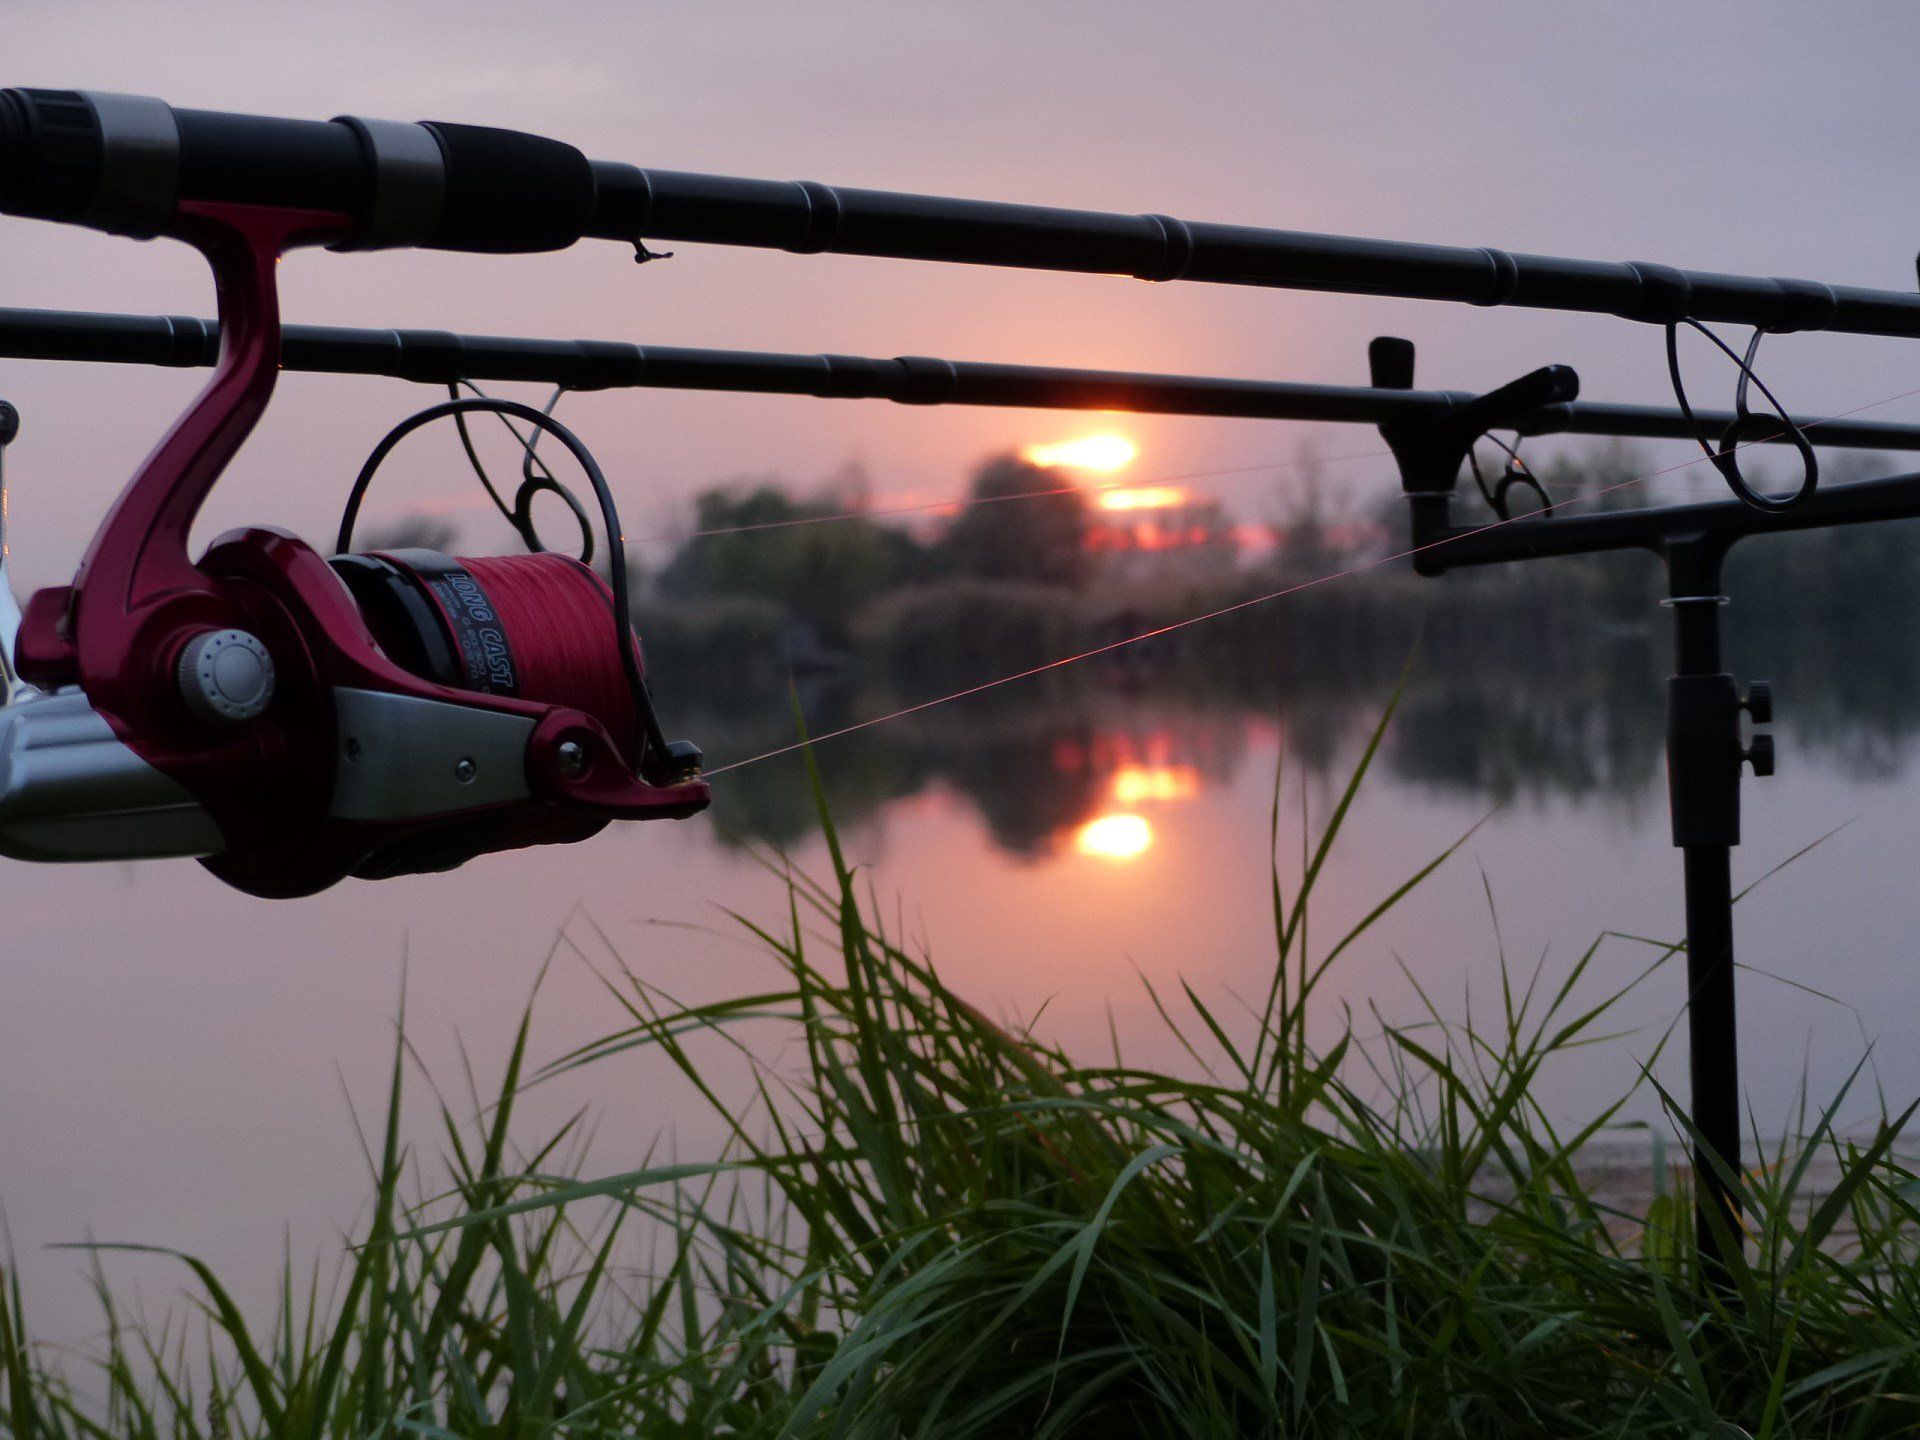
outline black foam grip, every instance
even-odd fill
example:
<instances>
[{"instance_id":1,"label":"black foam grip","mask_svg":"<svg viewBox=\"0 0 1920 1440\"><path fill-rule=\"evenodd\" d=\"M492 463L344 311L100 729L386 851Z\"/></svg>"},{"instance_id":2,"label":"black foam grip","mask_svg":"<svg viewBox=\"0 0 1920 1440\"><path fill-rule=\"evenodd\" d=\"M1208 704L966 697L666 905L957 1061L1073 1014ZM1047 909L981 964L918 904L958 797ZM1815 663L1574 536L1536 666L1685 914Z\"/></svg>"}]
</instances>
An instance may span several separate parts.
<instances>
[{"instance_id":1,"label":"black foam grip","mask_svg":"<svg viewBox=\"0 0 1920 1440\"><path fill-rule=\"evenodd\" d=\"M362 218L371 207L373 173L355 133L345 124L329 121L299 120L176 108L174 114L180 137L180 194L183 199L332 211Z\"/></svg>"},{"instance_id":2,"label":"black foam grip","mask_svg":"<svg viewBox=\"0 0 1920 1440\"><path fill-rule=\"evenodd\" d=\"M435 248L494 253L524 253L562 249L581 239L595 207L595 183L590 163L580 151L562 142L514 131L440 122L425 122L440 143L446 160L446 185L440 221L428 243Z\"/></svg>"}]
</instances>

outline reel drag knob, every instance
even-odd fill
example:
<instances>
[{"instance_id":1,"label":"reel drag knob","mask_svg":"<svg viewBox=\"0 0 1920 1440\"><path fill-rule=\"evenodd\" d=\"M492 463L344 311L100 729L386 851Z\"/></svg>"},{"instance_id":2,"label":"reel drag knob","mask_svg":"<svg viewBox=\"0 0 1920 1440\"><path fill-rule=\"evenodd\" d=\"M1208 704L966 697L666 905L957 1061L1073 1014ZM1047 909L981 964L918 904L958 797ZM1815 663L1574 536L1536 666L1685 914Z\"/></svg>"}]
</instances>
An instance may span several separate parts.
<instances>
[{"instance_id":1,"label":"reel drag knob","mask_svg":"<svg viewBox=\"0 0 1920 1440\"><path fill-rule=\"evenodd\" d=\"M182 650L176 671L181 696L189 711L207 724L225 727L250 721L263 713L274 696L275 667L265 645L255 635L236 629L203 632L189 640Z\"/></svg>"}]
</instances>

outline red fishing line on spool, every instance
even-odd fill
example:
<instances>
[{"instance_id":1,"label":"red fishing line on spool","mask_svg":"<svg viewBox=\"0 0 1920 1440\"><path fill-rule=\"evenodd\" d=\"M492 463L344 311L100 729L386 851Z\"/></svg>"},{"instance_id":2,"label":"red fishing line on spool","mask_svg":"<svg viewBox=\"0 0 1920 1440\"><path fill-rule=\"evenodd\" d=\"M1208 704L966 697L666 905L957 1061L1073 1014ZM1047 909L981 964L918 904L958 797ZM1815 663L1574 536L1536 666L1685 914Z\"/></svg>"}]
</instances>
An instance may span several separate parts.
<instances>
[{"instance_id":1,"label":"red fishing line on spool","mask_svg":"<svg viewBox=\"0 0 1920 1440\"><path fill-rule=\"evenodd\" d=\"M456 557L429 550L411 549L334 557L332 565L355 598L378 644L398 665L439 684L578 710L601 722L629 764L637 764L645 747L639 707L618 646L623 635L638 667L642 655L630 624L614 627L615 600L611 587L596 571L572 557L551 553L518 556Z\"/></svg>"},{"instance_id":2,"label":"red fishing line on spool","mask_svg":"<svg viewBox=\"0 0 1920 1440\"><path fill-rule=\"evenodd\" d=\"M491 603L507 638L521 698L578 709L601 721L630 763L637 760L640 745L638 712L616 643L611 589L599 574L570 556L545 553L535 555L456 558ZM622 630L638 657L638 642L629 626Z\"/></svg>"}]
</instances>

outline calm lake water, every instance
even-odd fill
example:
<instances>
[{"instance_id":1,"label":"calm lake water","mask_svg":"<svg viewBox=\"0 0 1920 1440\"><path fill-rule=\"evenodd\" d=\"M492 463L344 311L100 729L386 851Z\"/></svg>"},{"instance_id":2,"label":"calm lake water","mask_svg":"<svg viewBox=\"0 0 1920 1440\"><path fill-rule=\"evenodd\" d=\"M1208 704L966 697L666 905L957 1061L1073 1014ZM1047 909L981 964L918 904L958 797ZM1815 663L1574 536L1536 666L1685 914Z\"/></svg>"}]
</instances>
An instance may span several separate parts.
<instances>
[{"instance_id":1,"label":"calm lake water","mask_svg":"<svg viewBox=\"0 0 1920 1440\"><path fill-rule=\"evenodd\" d=\"M765 986L775 972L726 912L780 924L784 888L761 858L782 849L802 868L823 868L801 765L788 756L720 778L710 818L610 830L587 844L484 859L449 875L344 885L307 901L263 903L226 890L189 862L75 869L0 868L8 940L0 996L0 1194L41 1334L66 1339L92 1330L78 1256L43 1247L88 1236L179 1246L213 1261L252 1308L271 1303L282 1251L332 1262L369 1186L350 1108L376 1126L404 975L408 1031L454 1114L469 1116L460 1047L488 1087L544 962L533 1048L541 1060L620 1025L602 980L620 962L673 997L696 1000ZM1131 1059L1185 1066L1142 989L1184 978L1211 1001L1259 993L1273 950L1266 891L1269 812L1279 774L1285 852L1329 812L1395 680L1390 670L1203 694L1177 676L1128 671L1003 691L829 743L819 753L848 843L893 923L926 944L950 983L982 1004L1090 1053L1105 1053L1110 1019ZM1327 985L1323 1025L1350 1006L1362 1031L1420 1013L1406 969L1452 1017L1496 1002L1500 962L1557 973L1604 931L1667 940L1680 932L1679 860L1667 841L1660 708L1666 661L1660 634L1594 634L1549 666L1491 645L1478 663L1430 666L1416 676L1324 881L1312 929L1333 938L1430 858L1471 833L1457 856L1341 960ZM1890 1101L1919 1095L1920 804L1902 637L1841 648L1738 646L1741 672L1779 681L1780 776L1745 785L1747 843L1736 855L1736 881L1751 881L1837 826L1845 829L1754 892L1738 909L1745 1079L1763 1125L1787 1126L1801 1076L1826 1097L1868 1048ZM534 1091L525 1136L587 1104L600 1120L592 1167L625 1170L660 1136L684 1159L713 1153L720 1130L687 1085L650 1060L633 1058ZM1627 1088L1679 1009L1681 975L1672 966L1645 982L1619 1012L1628 1034L1549 1070L1541 1091L1552 1111L1580 1117ZM791 738L781 699L679 695L668 702L673 731L695 735L717 765ZM879 711L886 700L821 686L806 695L817 730ZM1607 940L1586 990L1622 984L1653 956L1644 943ZM182 1277L159 1261L113 1262L158 1310ZM416 1073L407 1105L413 1139L434 1154L439 1101ZM1684 1086L1684 1049L1677 1039L1658 1062L1668 1084ZM740 1071L715 1051L723 1081Z\"/></svg>"}]
</instances>

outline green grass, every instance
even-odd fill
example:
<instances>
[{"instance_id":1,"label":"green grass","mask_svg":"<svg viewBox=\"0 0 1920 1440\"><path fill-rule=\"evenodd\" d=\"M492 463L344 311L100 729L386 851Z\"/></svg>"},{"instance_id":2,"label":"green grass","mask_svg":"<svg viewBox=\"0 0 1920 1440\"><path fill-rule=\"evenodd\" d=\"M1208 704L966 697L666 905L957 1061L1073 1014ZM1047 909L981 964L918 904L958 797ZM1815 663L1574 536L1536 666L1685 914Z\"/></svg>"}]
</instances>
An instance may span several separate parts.
<instances>
[{"instance_id":1,"label":"green grass","mask_svg":"<svg viewBox=\"0 0 1920 1440\"><path fill-rule=\"evenodd\" d=\"M983 1016L880 924L822 811L833 871L824 882L789 874L790 909L773 924L741 920L779 965L777 985L723 1004L675 1007L635 976L614 977L620 1029L535 1071L523 1022L497 1100L471 1125L445 1112L446 1192L408 1204L428 1171L398 1134L407 1051L396 1048L385 1138L372 1152L373 1218L336 1284L288 1279L277 1315L256 1326L204 1267L184 1256L197 1303L159 1326L131 1322L99 1279L107 1335L90 1361L63 1360L30 1341L17 1282L0 1287L0 1434L13 1439L120 1437L780 1436L1863 1436L1920 1432L1920 1292L1913 1264L1920 1180L1894 1157L1899 1116L1860 1142L1836 1134L1829 1108L1737 1184L1749 1217L1725 1287L1703 1282L1684 1187L1658 1193L1644 1213L1623 1214L1590 1190L1577 1159L1620 1108L1558 1130L1531 1098L1543 1066L1607 1033L1616 995L1584 1002L1594 950L1556 976L1514 977L1482 1030L1351 1017L1330 1049L1308 1043L1316 986L1377 920L1448 857L1412 876L1349 936L1310 939L1309 906L1365 764L1283 887L1275 806L1274 969L1263 1002L1226 1011L1187 987L1154 1000L1192 1054L1186 1078L1104 1061L1072 1056ZM579 1120L522 1149L513 1114L524 1084L638 1048L664 1054L733 1129L725 1154L581 1180ZM744 1109L712 1086L718 1055L771 1056L770 1029L788 1046Z\"/></svg>"}]
</instances>

